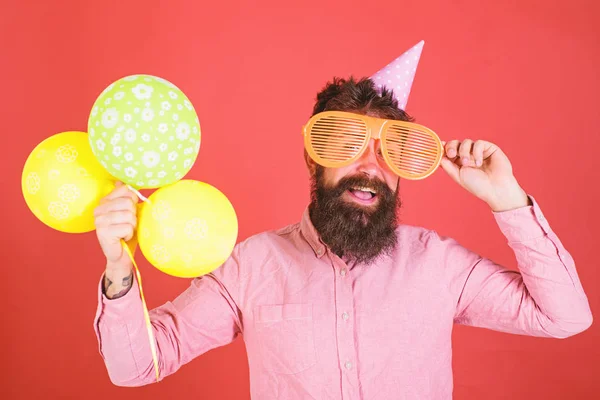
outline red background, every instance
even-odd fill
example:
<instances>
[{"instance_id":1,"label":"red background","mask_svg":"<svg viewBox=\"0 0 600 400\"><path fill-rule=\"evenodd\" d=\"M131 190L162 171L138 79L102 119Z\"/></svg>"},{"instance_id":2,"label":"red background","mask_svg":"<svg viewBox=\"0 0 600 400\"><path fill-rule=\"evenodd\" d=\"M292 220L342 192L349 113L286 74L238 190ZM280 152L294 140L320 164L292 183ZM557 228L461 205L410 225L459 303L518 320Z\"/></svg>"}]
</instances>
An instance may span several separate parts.
<instances>
[{"instance_id":1,"label":"red background","mask_svg":"<svg viewBox=\"0 0 600 400\"><path fill-rule=\"evenodd\" d=\"M67 130L85 130L90 107L100 91L115 79L133 73L150 73L170 80L185 91L199 112L203 136L199 159L188 176L215 185L228 196L239 213L240 238L297 221L308 201L308 180L303 161L300 128L310 114L316 92L333 76L370 75L423 38L425 45L407 110L446 139L483 138L497 143L509 154L521 185L539 201L549 221L575 259L594 312L600 310L598 259L598 160L600 29L598 25L599 3L593 0L484 2L480 0L426 1L265 2L135 1L2 1L0 13L2 174L2 281L0 292L2 306L0 399L56 398L65 399L228 398L249 399L248 368L242 339L200 357L160 384L135 389L112 386L99 355L92 325L97 300L96 286L105 264L94 234L68 235L53 231L34 218L21 198L20 173L28 153L47 136ZM592 399L600 394L600 329L597 321L589 330L565 341L529 338L457 326L454 335L455 399ZM403 182L403 222L425 226L456 238L465 245L514 269L514 257L485 205L462 190L440 170L427 181ZM141 261L148 306L158 306L188 287L189 281L164 275Z\"/></svg>"}]
</instances>

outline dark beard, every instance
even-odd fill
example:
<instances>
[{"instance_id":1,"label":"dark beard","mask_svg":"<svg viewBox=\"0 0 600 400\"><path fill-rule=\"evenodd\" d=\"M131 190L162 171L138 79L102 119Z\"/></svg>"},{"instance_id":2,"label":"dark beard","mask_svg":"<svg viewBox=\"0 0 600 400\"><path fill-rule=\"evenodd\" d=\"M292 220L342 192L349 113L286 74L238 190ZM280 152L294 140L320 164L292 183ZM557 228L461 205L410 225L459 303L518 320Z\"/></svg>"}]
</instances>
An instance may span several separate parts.
<instances>
[{"instance_id":1,"label":"dark beard","mask_svg":"<svg viewBox=\"0 0 600 400\"><path fill-rule=\"evenodd\" d=\"M323 167L317 166L316 172L312 179L311 202L309 206L309 212L311 220L321 239L336 255L348 262L369 264L381 256L389 253L394 249L397 240L396 229L398 225L397 209L402 205L396 190L395 194L385 183L378 179L370 179L366 176L355 176L342 178L335 187L327 187L323 181ZM378 203L373 207L368 207L352 204L340 198L344 193L353 186L369 186L377 191Z\"/></svg>"}]
</instances>

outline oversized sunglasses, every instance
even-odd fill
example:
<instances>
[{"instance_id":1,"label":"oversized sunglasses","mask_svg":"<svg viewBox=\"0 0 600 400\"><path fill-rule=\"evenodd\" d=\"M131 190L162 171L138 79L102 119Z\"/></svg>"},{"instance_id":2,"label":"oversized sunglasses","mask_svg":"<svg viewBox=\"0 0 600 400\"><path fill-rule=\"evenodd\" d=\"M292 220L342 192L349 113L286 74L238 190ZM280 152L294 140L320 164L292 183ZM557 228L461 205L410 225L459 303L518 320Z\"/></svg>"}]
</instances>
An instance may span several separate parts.
<instances>
[{"instance_id":1,"label":"oversized sunglasses","mask_svg":"<svg viewBox=\"0 0 600 400\"><path fill-rule=\"evenodd\" d=\"M383 158L391 170L401 178L415 180L426 178L438 168L443 155L443 145L436 133L424 126L414 123L402 121L385 119L347 112L335 111L326 111L313 115L303 127L304 143L306 151L315 162L325 167L337 168L347 166L358 160L367 149L370 139L380 140Z\"/></svg>"}]
</instances>

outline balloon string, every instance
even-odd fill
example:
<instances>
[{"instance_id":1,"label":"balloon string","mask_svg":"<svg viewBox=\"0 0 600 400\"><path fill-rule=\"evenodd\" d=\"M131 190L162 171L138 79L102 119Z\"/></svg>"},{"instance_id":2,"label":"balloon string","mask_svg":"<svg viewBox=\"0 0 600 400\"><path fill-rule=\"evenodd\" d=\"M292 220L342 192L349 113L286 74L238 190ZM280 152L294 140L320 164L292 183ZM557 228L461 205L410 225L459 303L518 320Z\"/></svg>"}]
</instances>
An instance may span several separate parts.
<instances>
[{"instance_id":1,"label":"balloon string","mask_svg":"<svg viewBox=\"0 0 600 400\"><path fill-rule=\"evenodd\" d=\"M128 184L127 186L132 192L136 194L138 198L144 202L151 204L151 201L140 193L140 192Z\"/></svg>"},{"instance_id":2,"label":"balloon string","mask_svg":"<svg viewBox=\"0 0 600 400\"><path fill-rule=\"evenodd\" d=\"M148 332L149 340L156 376L156 381L159 382L159 370L158 361L155 344L154 336L150 319L144 296L143 291L141 276L137 265L134 259L133 255L131 251L124 240L121 240L122 244L124 248L131 260L134 266L138 283L141 298L143 307L145 321Z\"/></svg>"}]
</instances>

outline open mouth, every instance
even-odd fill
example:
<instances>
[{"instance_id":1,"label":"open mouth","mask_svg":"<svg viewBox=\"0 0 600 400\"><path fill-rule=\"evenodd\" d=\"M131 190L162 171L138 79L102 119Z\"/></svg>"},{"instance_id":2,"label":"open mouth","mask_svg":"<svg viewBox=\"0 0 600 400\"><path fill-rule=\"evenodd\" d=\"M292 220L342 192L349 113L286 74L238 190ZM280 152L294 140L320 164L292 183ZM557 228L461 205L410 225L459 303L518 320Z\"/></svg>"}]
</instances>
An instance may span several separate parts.
<instances>
[{"instance_id":1,"label":"open mouth","mask_svg":"<svg viewBox=\"0 0 600 400\"><path fill-rule=\"evenodd\" d=\"M347 192L349 195L350 199L358 203L368 205L374 204L377 200L377 193L375 189L369 187L357 186L358 187L353 187L347 190Z\"/></svg>"}]
</instances>

